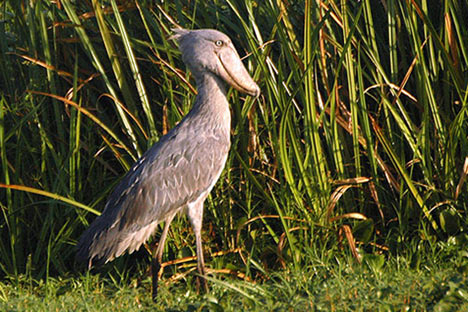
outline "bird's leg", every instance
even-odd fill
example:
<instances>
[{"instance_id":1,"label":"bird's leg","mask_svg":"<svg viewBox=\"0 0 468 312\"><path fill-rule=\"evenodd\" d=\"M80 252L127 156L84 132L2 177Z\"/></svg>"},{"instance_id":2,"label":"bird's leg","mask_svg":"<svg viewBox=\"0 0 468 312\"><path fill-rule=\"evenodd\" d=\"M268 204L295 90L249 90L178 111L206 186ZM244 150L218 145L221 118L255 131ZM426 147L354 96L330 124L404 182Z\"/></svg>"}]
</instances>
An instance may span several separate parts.
<instances>
[{"instance_id":1,"label":"bird's leg","mask_svg":"<svg viewBox=\"0 0 468 312\"><path fill-rule=\"evenodd\" d=\"M206 272L205 269L204 257L202 245L201 229L201 225L200 228L196 230L194 229L196 239L197 261L197 266L200 276L197 277L197 289L201 288L203 290L208 293L208 286L205 277Z\"/></svg>"},{"instance_id":2,"label":"bird's leg","mask_svg":"<svg viewBox=\"0 0 468 312\"><path fill-rule=\"evenodd\" d=\"M165 243L170 225L176 213L173 213L166 218L164 228L159 241L158 246L155 253L153 253L152 258L152 298L154 302L157 296L158 290L159 273L161 268L162 257L164 249Z\"/></svg>"},{"instance_id":3,"label":"bird's leg","mask_svg":"<svg viewBox=\"0 0 468 312\"><path fill-rule=\"evenodd\" d=\"M204 198L189 206L187 213L193 229L195 235L196 241L197 263L197 267L200 275L197 279L197 291L201 287L204 291L208 292L208 286L206 282L205 275L205 266L203 253L201 231L202 226L203 208L203 204Z\"/></svg>"}]
</instances>

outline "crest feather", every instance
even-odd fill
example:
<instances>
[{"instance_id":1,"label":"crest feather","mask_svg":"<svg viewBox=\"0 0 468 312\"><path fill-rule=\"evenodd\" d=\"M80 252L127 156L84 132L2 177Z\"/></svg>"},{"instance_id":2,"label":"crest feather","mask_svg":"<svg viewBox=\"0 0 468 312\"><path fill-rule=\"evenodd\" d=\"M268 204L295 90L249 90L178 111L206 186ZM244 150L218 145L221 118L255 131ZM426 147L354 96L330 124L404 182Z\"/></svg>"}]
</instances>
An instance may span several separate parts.
<instances>
[{"instance_id":1,"label":"crest feather","mask_svg":"<svg viewBox=\"0 0 468 312\"><path fill-rule=\"evenodd\" d=\"M169 40L180 40L180 38L190 33L190 31L186 29L182 28L174 28L170 30L174 33L169 37Z\"/></svg>"}]
</instances>

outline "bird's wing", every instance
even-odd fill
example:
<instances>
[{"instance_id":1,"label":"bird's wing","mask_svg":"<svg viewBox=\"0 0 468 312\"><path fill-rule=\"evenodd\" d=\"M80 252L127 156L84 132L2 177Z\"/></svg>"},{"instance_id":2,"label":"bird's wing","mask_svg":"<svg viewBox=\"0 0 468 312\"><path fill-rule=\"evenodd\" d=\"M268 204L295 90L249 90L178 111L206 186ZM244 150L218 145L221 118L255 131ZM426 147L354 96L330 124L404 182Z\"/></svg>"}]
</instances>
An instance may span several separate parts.
<instances>
[{"instance_id":1,"label":"bird's wing","mask_svg":"<svg viewBox=\"0 0 468 312\"><path fill-rule=\"evenodd\" d=\"M119 187L112 196L121 198L109 205L120 206L119 210L118 219L123 221L116 221L122 229L126 229L130 231L138 230L139 228L157 220L163 220L172 211L183 206L197 198L208 189L224 166L224 159L228 149L214 139L209 140L197 138L190 139L182 135L180 140L178 136L167 139L162 147L156 146L154 150L150 150L136 166L132 174L121 183Z\"/></svg>"},{"instance_id":2,"label":"bird's wing","mask_svg":"<svg viewBox=\"0 0 468 312\"><path fill-rule=\"evenodd\" d=\"M229 138L213 135L206 131L203 136L186 132L191 130L177 127L165 136L141 157L132 167L110 196L102 215L96 219L90 227L83 235L78 245L77 260L88 260L91 267L94 258L100 262L107 262L120 255L127 250L131 252L139 248L142 243L147 240L159 222L164 220L169 214L193 201L209 189L217 179L224 166L229 147Z\"/></svg>"}]
</instances>

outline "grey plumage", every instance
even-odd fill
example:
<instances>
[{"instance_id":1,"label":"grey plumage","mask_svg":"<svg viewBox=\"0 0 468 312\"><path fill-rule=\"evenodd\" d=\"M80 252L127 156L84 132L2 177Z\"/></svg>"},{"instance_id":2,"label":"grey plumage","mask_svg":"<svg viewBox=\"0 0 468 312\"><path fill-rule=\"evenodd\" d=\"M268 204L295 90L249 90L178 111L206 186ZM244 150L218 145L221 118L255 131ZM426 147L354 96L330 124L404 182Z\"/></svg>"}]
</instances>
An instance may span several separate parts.
<instances>
[{"instance_id":1,"label":"grey plumage","mask_svg":"<svg viewBox=\"0 0 468 312\"><path fill-rule=\"evenodd\" d=\"M110 196L102 214L91 225L80 238L76 258L80 261L86 261L90 266L110 261L127 251L131 253L139 248L152 234L160 222L167 221L155 257L160 264L164 243L169 225L176 213L182 210L186 211L195 233L197 244L198 268L202 276L204 272L203 254L201 248L201 230L203 203L223 170L230 146L230 129L231 119L226 94L225 82L240 91L257 97L260 92L258 87L247 72L229 38L221 32L207 29L190 31L182 29L176 29L173 36L178 42L184 61L195 77L198 93L192 109L177 126L172 129L145 153L132 167Z\"/></svg>"}]
</instances>

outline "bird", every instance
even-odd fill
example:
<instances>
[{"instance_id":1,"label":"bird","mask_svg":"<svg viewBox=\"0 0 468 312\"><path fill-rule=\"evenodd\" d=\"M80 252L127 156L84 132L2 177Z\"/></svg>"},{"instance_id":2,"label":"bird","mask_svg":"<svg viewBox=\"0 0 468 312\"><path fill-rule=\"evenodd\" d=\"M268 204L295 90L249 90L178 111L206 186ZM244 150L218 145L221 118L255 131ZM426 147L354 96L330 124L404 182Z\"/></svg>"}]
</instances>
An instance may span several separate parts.
<instances>
[{"instance_id":1,"label":"bird","mask_svg":"<svg viewBox=\"0 0 468 312\"><path fill-rule=\"evenodd\" d=\"M172 39L178 42L183 61L194 77L197 89L197 94L191 109L180 122L163 136L136 161L110 195L101 215L96 218L81 236L77 244L76 261L87 263L89 269L113 260L126 252L130 254L138 249L149 239L160 223L165 222L156 251L152 255L152 297L155 301L157 296L159 274L165 243L170 225L177 213L181 212L187 214L196 239L197 268L199 273L196 284L208 290L204 277L206 272L202 244L201 234L204 202L223 171L231 145L230 140L231 117L227 95L229 85L243 93L256 98L260 95L260 88L245 68L230 38L222 32L212 29L202 29L190 30L178 28L172 30Z\"/></svg>"}]
</instances>

